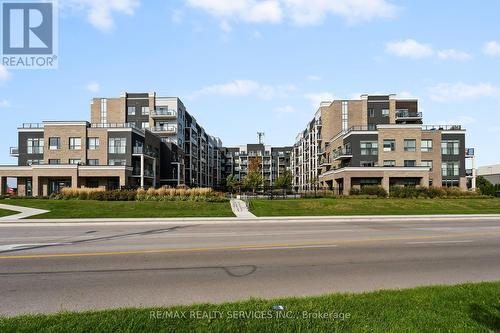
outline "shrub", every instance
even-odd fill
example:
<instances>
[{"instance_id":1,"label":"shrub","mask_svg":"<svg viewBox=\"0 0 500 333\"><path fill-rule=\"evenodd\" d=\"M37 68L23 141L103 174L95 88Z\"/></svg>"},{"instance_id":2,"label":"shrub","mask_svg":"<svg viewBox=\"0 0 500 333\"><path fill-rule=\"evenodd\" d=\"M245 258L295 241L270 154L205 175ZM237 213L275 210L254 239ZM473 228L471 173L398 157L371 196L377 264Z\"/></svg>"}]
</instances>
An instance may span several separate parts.
<instances>
[{"instance_id":1,"label":"shrub","mask_svg":"<svg viewBox=\"0 0 500 333\"><path fill-rule=\"evenodd\" d=\"M485 196L480 196L477 192L469 191L464 191L457 187L444 188L432 187L408 187L396 186L391 188L390 193L390 197L397 198L461 198L465 197L472 198L485 198Z\"/></svg>"}]
</instances>

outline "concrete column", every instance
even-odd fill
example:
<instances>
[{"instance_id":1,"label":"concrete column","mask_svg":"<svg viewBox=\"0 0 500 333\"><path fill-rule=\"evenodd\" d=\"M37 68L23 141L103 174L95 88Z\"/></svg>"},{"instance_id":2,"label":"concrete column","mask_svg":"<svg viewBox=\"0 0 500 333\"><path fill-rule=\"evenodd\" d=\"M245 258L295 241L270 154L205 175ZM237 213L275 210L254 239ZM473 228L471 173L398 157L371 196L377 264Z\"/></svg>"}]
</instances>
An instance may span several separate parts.
<instances>
[{"instance_id":1,"label":"concrete column","mask_svg":"<svg viewBox=\"0 0 500 333\"><path fill-rule=\"evenodd\" d=\"M475 191L476 189L476 182L477 172L475 162L475 156L473 156L472 159L472 175L471 186L471 190Z\"/></svg>"},{"instance_id":2,"label":"concrete column","mask_svg":"<svg viewBox=\"0 0 500 333\"><path fill-rule=\"evenodd\" d=\"M157 184L156 179L157 181L156 176L157 178L156 169L156 159L153 159L153 187L156 188Z\"/></svg>"},{"instance_id":3,"label":"concrete column","mask_svg":"<svg viewBox=\"0 0 500 333\"><path fill-rule=\"evenodd\" d=\"M119 177L119 185L120 187L125 186L126 186L126 173L125 173Z\"/></svg>"},{"instance_id":4,"label":"concrete column","mask_svg":"<svg viewBox=\"0 0 500 333\"><path fill-rule=\"evenodd\" d=\"M141 154L140 163L141 172L140 173L140 184L141 188L144 188L144 156L145 155Z\"/></svg>"},{"instance_id":5,"label":"concrete column","mask_svg":"<svg viewBox=\"0 0 500 333\"><path fill-rule=\"evenodd\" d=\"M39 196L40 194L40 188L39 177L34 175L33 174L32 181L32 196L35 197Z\"/></svg>"},{"instance_id":6,"label":"concrete column","mask_svg":"<svg viewBox=\"0 0 500 333\"><path fill-rule=\"evenodd\" d=\"M343 180L343 187L344 185L343 195L349 195L351 188L351 178L349 177L344 177Z\"/></svg>"},{"instance_id":7,"label":"concrete column","mask_svg":"<svg viewBox=\"0 0 500 333\"><path fill-rule=\"evenodd\" d=\"M420 186L425 187L429 187L429 175L428 173L423 177L421 179Z\"/></svg>"},{"instance_id":8,"label":"concrete column","mask_svg":"<svg viewBox=\"0 0 500 333\"><path fill-rule=\"evenodd\" d=\"M71 178L71 188L78 188L78 176L76 175L72 175Z\"/></svg>"},{"instance_id":9,"label":"concrete column","mask_svg":"<svg viewBox=\"0 0 500 333\"><path fill-rule=\"evenodd\" d=\"M381 186L382 184L382 186L387 192L389 195L390 189L390 177L388 176L384 176L382 179Z\"/></svg>"},{"instance_id":10,"label":"concrete column","mask_svg":"<svg viewBox=\"0 0 500 333\"><path fill-rule=\"evenodd\" d=\"M6 191L6 186L4 186L4 180L6 180L6 177L1 177L0 175L0 195L5 195Z\"/></svg>"}]
</instances>

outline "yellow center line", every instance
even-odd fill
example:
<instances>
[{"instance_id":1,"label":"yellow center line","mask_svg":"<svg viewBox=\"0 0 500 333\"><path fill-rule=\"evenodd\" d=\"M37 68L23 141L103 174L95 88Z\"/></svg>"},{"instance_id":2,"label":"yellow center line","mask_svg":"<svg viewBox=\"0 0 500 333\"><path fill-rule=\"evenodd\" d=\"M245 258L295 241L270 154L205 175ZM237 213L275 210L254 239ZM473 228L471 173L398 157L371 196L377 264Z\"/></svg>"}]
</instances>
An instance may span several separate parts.
<instances>
[{"instance_id":1,"label":"yellow center line","mask_svg":"<svg viewBox=\"0 0 500 333\"><path fill-rule=\"evenodd\" d=\"M41 254L25 255L20 255L0 256L0 259L27 259L46 258L69 257L81 257L102 256L121 255L144 254L152 254L184 252L196 252L245 249L262 248L268 247L270 248L307 246L316 245L331 245L342 244L365 243L391 241L401 241L425 239L440 239L476 236L500 236L500 232L483 232L481 233L467 233L443 235L413 236L405 236L379 237L360 239L348 239L321 241L298 243L269 244L247 245L242 245L215 247L178 248L176 249L160 249L144 250L122 251L98 252L66 253Z\"/></svg>"}]
</instances>

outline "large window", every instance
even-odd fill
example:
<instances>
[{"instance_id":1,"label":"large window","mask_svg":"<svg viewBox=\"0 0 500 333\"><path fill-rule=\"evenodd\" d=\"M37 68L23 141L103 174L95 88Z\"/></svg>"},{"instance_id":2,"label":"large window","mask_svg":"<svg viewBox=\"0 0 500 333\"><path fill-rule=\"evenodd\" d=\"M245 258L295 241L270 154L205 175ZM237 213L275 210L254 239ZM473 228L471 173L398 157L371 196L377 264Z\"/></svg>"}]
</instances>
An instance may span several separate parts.
<instances>
[{"instance_id":1,"label":"large window","mask_svg":"<svg viewBox=\"0 0 500 333\"><path fill-rule=\"evenodd\" d=\"M99 160L97 159L88 159L87 162L88 165L93 166L98 166L99 164Z\"/></svg>"},{"instance_id":2,"label":"large window","mask_svg":"<svg viewBox=\"0 0 500 333\"><path fill-rule=\"evenodd\" d=\"M404 151L407 152L416 152L416 140L414 139L405 139L404 142Z\"/></svg>"},{"instance_id":3,"label":"large window","mask_svg":"<svg viewBox=\"0 0 500 333\"><path fill-rule=\"evenodd\" d=\"M361 151L361 155L378 155L378 142L376 141L361 141L360 144Z\"/></svg>"},{"instance_id":4,"label":"large window","mask_svg":"<svg viewBox=\"0 0 500 333\"><path fill-rule=\"evenodd\" d=\"M393 139L384 139L383 144L383 148L385 153L386 152L395 151L395 140Z\"/></svg>"},{"instance_id":5,"label":"large window","mask_svg":"<svg viewBox=\"0 0 500 333\"><path fill-rule=\"evenodd\" d=\"M109 151L107 151L111 154L125 154L126 152L126 138L109 138Z\"/></svg>"},{"instance_id":6,"label":"large window","mask_svg":"<svg viewBox=\"0 0 500 333\"><path fill-rule=\"evenodd\" d=\"M374 118L375 116L375 110L371 108L369 109L368 110L368 114L370 118Z\"/></svg>"},{"instance_id":7,"label":"large window","mask_svg":"<svg viewBox=\"0 0 500 333\"><path fill-rule=\"evenodd\" d=\"M41 165L43 164L43 160L35 159L33 160L29 159L31 160L27 160L27 164L28 166L35 165Z\"/></svg>"},{"instance_id":8,"label":"large window","mask_svg":"<svg viewBox=\"0 0 500 333\"><path fill-rule=\"evenodd\" d=\"M148 115L150 114L150 110L149 107L145 106L144 105L141 109L141 114L144 115Z\"/></svg>"},{"instance_id":9,"label":"large window","mask_svg":"<svg viewBox=\"0 0 500 333\"><path fill-rule=\"evenodd\" d=\"M43 154L44 140L43 138L28 138L27 141L27 154Z\"/></svg>"},{"instance_id":10,"label":"large window","mask_svg":"<svg viewBox=\"0 0 500 333\"><path fill-rule=\"evenodd\" d=\"M433 148L433 140L427 139L423 140L421 140L421 152L432 152Z\"/></svg>"},{"instance_id":11,"label":"large window","mask_svg":"<svg viewBox=\"0 0 500 333\"><path fill-rule=\"evenodd\" d=\"M459 176L459 162L445 162L443 163L442 164L442 176L445 177L454 177Z\"/></svg>"},{"instance_id":12,"label":"large window","mask_svg":"<svg viewBox=\"0 0 500 333\"><path fill-rule=\"evenodd\" d=\"M50 137L49 140L49 150L59 150L60 148L60 138L58 137Z\"/></svg>"},{"instance_id":13,"label":"large window","mask_svg":"<svg viewBox=\"0 0 500 333\"><path fill-rule=\"evenodd\" d=\"M342 131L347 131L348 129L349 116L348 115L348 101L343 101L342 104Z\"/></svg>"},{"instance_id":14,"label":"large window","mask_svg":"<svg viewBox=\"0 0 500 333\"><path fill-rule=\"evenodd\" d=\"M77 137L70 137L69 140L69 149L72 150L81 150L81 138Z\"/></svg>"},{"instance_id":15,"label":"large window","mask_svg":"<svg viewBox=\"0 0 500 333\"><path fill-rule=\"evenodd\" d=\"M127 111L128 115L135 115L136 113L136 107L134 106L130 106L127 108L128 112Z\"/></svg>"},{"instance_id":16,"label":"large window","mask_svg":"<svg viewBox=\"0 0 500 333\"><path fill-rule=\"evenodd\" d=\"M404 167L416 167L416 160L404 160Z\"/></svg>"},{"instance_id":17,"label":"large window","mask_svg":"<svg viewBox=\"0 0 500 333\"><path fill-rule=\"evenodd\" d=\"M150 127L150 126L149 122L142 122L141 126L143 130L144 129L149 129Z\"/></svg>"},{"instance_id":18,"label":"large window","mask_svg":"<svg viewBox=\"0 0 500 333\"><path fill-rule=\"evenodd\" d=\"M109 161L109 165L112 166L125 166L126 164L126 160L124 159L110 159Z\"/></svg>"},{"instance_id":19,"label":"large window","mask_svg":"<svg viewBox=\"0 0 500 333\"><path fill-rule=\"evenodd\" d=\"M433 161L431 160L422 160L421 162L421 166L426 167L428 167L430 170L431 172L433 169Z\"/></svg>"},{"instance_id":20,"label":"large window","mask_svg":"<svg viewBox=\"0 0 500 333\"><path fill-rule=\"evenodd\" d=\"M382 116L385 117L389 117L390 111L389 109L383 109L382 112Z\"/></svg>"},{"instance_id":21,"label":"large window","mask_svg":"<svg viewBox=\"0 0 500 333\"><path fill-rule=\"evenodd\" d=\"M72 165L80 165L81 163L81 159L69 159L69 164Z\"/></svg>"},{"instance_id":22,"label":"large window","mask_svg":"<svg viewBox=\"0 0 500 333\"><path fill-rule=\"evenodd\" d=\"M459 151L460 141L458 140L444 140L446 141L442 141L441 146L442 154L445 155L459 155Z\"/></svg>"},{"instance_id":23,"label":"large window","mask_svg":"<svg viewBox=\"0 0 500 333\"><path fill-rule=\"evenodd\" d=\"M107 123L107 99L101 99L101 106L100 113L101 123Z\"/></svg>"},{"instance_id":24,"label":"large window","mask_svg":"<svg viewBox=\"0 0 500 333\"><path fill-rule=\"evenodd\" d=\"M99 149L100 143L100 139L97 137L91 137L89 138L88 139L88 149L91 150L95 150Z\"/></svg>"},{"instance_id":25,"label":"large window","mask_svg":"<svg viewBox=\"0 0 500 333\"><path fill-rule=\"evenodd\" d=\"M49 159L48 162L49 165L59 165L60 163L60 159Z\"/></svg>"}]
</instances>

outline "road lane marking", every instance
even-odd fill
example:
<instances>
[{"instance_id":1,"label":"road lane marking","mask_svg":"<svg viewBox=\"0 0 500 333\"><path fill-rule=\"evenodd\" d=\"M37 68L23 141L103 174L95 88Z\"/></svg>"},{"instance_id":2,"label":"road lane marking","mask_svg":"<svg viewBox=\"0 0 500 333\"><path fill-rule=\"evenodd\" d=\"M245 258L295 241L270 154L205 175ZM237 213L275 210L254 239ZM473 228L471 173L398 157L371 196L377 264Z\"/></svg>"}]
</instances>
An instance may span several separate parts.
<instances>
[{"instance_id":1,"label":"road lane marking","mask_svg":"<svg viewBox=\"0 0 500 333\"><path fill-rule=\"evenodd\" d=\"M441 244L460 243L471 243L474 241L470 240L459 240L455 241L429 241L411 242L407 242L404 244Z\"/></svg>"},{"instance_id":2,"label":"road lane marking","mask_svg":"<svg viewBox=\"0 0 500 333\"><path fill-rule=\"evenodd\" d=\"M317 248L321 248L338 247L338 244L327 244L323 245L307 245L303 246L299 245L295 246L282 246L268 247L248 248L242 248L239 250L245 251L249 251L268 250L272 250L293 249L302 249Z\"/></svg>"},{"instance_id":3,"label":"road lane marking","mask_svg":"<svg viewBox=\"0 0 500 333\"><path fill-rule=\"evenodd\" d=\"M359 239L354 239L334 240L300 243L271 244L245 245L214 247L185 248L169 249L145 250L118 251L102 252L63 253L22 255L0 256L0 259L29 259L46 258L69 257L82 257L101 256L120 255L143 254L175 253L184 252L199 252L227 250L236 250L246 248L279 247L301 246L314 245L326 245L349 244L394 241L398 241L426 239L435 239L480 236L500 236L500 232L489 232L487 233L470 233L443 235L414 236L400 237L395 236L391 237L386 237Z\"/></svg>"}]
</instances>

